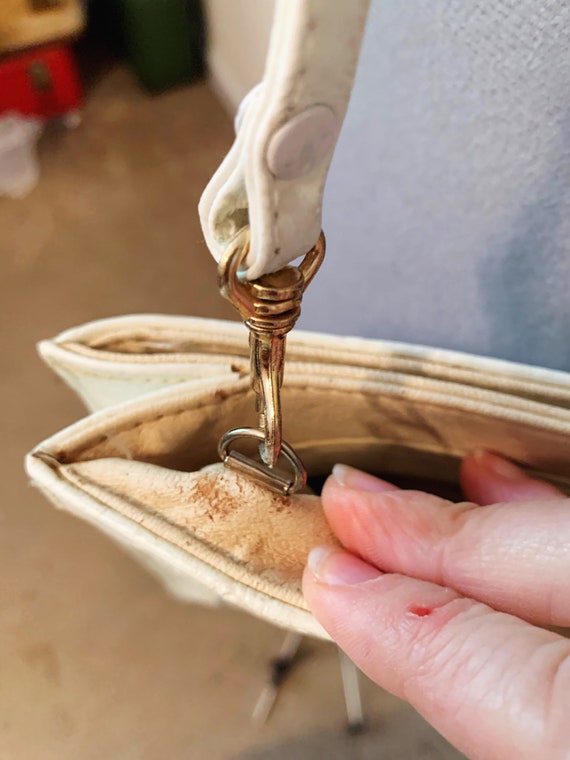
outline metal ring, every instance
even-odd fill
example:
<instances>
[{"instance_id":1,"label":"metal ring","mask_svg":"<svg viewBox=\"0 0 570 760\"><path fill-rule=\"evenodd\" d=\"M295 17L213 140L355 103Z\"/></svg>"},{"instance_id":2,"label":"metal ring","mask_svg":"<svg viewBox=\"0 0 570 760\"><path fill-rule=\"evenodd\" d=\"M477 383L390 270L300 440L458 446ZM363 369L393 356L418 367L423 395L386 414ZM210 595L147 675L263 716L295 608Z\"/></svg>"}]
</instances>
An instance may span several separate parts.
<instances>
[{"instance_id":1,"label":"metal ring","mask_svg":"<svg viewBox=\"0 0 570 760\"><path fill-rule=\"evenodd\" d=\"M259 309L259 299L266 302L262 308L267 309L267 301L277 300L280 304L282 312L284 296L281 285L273 295L271 287L263 283L263 277L255 281L247 281L247 270L243 269L250 249L249 228L244 228L234 238L227 248L218 265L218 284L222 295L234 305L244 321ZM292 282L285 286L288 295L285 301L290 298L294 301L304 293L321 265L325 255L326 243L322 230L316 243L305 255L298 267L287 267L283 269L296 269L301 275L301 279L298 283Z\"/></svg>"},{"instance_id":2,"label":"metal ring","mask_svg":"<svg viewBox=\"0 0 570 760\"><path fill-rule=\"evenodd\" d=\"M278 471L239 452L230 449L231 444L235 441L241 439L253 439L264 444L265 436L264 431L254 428L236 428L223 435L218 446L218 453L226 466L251 478L262 485L279 494L287 496L297 492L305 487L307 478L306 470L301 460L293 448L283 440L281 444L281 452L292 468L294 478L288 479L282 476Z\"/></svg>"}]
</instances>

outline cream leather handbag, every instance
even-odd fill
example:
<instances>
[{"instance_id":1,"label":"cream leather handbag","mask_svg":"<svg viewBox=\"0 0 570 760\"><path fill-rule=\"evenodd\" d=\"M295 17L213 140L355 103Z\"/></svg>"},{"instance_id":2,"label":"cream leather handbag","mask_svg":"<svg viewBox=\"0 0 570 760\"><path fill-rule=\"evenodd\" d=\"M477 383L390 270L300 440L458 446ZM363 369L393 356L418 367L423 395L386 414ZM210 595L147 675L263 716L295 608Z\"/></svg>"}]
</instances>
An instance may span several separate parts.
<instances>
[{"instance_id":1,"label":"cream leather handbag","mask_svg":"<svg viewBox=\"0 0 570 760\"><path fill-rule=\"evenodd\" d=\"M219 442L230 428L260 430L264 471L274 472L268 448L279 454L280 430L267 409L283 406L284 438L304 463L314 492L337 460L415 485L454 490L460 458L479 447L499 452L570 492L570 376L562 373L458 353L401 344L296 332L290 337L282 389L280 359L284 343L275 326L288 311L288 300L275 319L274 290L259 277L280 269L318 243L324 181L350 92L368 2L340 3L328 14L326 0L279 0L265 81L247 100L239 114L236 143L205 192L199 209L210 252L220 259L238 231L248 228L248 244L240 248L245 271L235 274L238 308L253 333L254 389L250 382L247 332L241 324L151 315L111 319L70 330L39 347L44 360L80 395L93 414L38 445L27 457L26 467L34 484L55 504L94 524L155 572L180 598L214 604L224 600L284 628L321 637L327 636L308 611L301 593L301 576L309 549L316 544L334 543L316 495L293 491L290 483L279 494L219 462ZM257 282L265 298L249 318L240 297ZM240 455L247 466L255 459L259 441L251 434ZM303 271L290 269L291 276L304 288Z\"/></svg>"},{"instance_id":2,"label":"cream leather handbag","mask_svg":"<svg viewBox=\"0 0 570 760\"><path fill-rule=\"evenodd\" d=\"M322 637L326 635L307 610L299 587L306 556L312 545L334 542L315 495L280 496L227 469L218 460L217 445L226 428L252 420L254 395L248 377L248 349L244 328L236 323L149 315L110 319L80 327L41 344L40 350L47 363L78 392L89 408L99 410L39 445L27 458L27 469L34 483L57 505L93 523L159 575L173 593L184 599L212 603L223 600L285 628ZM286 436L308 467L309 483L317 484L337 460L413 484L439 483L439 488L450 489L456 484L459 460L477 447L497 451L570 492L570 378L568 374L446 351L393 343L297 332L291 336L283 392Z\"/></svg>"}]
</instances>

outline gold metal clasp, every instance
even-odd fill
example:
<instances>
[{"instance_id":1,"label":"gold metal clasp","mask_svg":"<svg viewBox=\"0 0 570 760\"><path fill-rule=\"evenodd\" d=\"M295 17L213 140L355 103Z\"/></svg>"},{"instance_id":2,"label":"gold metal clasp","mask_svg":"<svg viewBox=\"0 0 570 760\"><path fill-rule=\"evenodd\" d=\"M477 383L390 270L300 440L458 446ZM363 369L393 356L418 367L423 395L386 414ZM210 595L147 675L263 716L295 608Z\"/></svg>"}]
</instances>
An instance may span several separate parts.
<instances>
[{"instance_id":1,"label":"gold metal clasp","mask_svg":"<svg viewBox=\"0 0 570 760\"><path fill-rule=\"evenodd\" d=\"M253 389L256 394L256 405L259 429L239 428L226 434L220 443L220 454L227 465L246 473L279 493L293 493L305 486L306 473L300 460L291 447L282 440L282 417L280 393L283 377L286 335L294 326L300 314L303 293L315 275L324 257L325 241L322 232L316 244L306 255L298 267L287 266L277 272L265 275L254 281L248 281L243 267L249 251L249 239L243 232L229 248L219 264L218 274L221 293L235 306L250 332L251 372ZM249 437L258 440L261 463L229 448L236 439ZM293 472L293 480L287 481L277 473L276 466L282 451Z\"/></svg>"}]
</instances>

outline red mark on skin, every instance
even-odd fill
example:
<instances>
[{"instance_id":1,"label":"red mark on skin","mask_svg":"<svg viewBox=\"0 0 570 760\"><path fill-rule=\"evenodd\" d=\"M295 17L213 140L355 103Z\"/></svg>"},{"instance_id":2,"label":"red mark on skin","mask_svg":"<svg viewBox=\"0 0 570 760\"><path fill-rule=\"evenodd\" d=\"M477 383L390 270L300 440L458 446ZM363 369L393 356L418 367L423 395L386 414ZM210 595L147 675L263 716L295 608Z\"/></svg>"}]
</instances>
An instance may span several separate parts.
<instances>
[{"instance_id":1,"label":"red mark on skin","mask_svg":"<svg viewBox=\"0 0 570 760\"><path fill-rule=\"evenodd\" d=\"M433 610L427 607L418 605L413 605L408 608L408 613L416 617L425 617L430 615Z\"/></svg>"}]
</instances>

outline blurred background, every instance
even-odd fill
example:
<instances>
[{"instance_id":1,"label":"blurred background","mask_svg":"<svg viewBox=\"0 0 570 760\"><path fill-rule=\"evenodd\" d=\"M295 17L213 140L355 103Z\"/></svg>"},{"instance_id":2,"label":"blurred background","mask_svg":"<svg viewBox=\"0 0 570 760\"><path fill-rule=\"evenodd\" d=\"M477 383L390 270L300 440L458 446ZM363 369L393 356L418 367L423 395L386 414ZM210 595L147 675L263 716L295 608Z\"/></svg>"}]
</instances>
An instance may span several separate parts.
<instances>
[{"instance_id":1,"label":"blurred background","mask_svg":"<svg viewBox=\"0 0 570 760\"><path fill-rule=\"evenodd\" d=\"M273 712L264 727L251 724L251 712L266 679L269 660L278 653L284 633L238 611L186 606L168 597L158 583L89 526L56 511L26 485L21 459L34 444L83 415L82 406L36 358L35 343L68 327L102 317L143 311L227 318L236 316L216 292L215 268L201 238L196 209L201 192L233 141L232 115L241 98L261 78L273 7L269 0L64 0L2 0L0 15L0 295L3 317L0 384L3 402L0 528L0 757L5 760L211 760L233 758L449 758L458 756L406 706L362 678L367 731L348 737L337 653L333 645L304 640L297 666L283 686Z\"/></svg>"}]
</instances>

